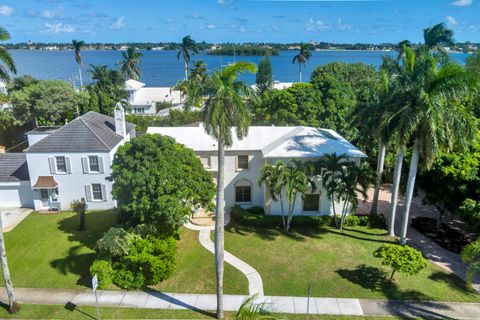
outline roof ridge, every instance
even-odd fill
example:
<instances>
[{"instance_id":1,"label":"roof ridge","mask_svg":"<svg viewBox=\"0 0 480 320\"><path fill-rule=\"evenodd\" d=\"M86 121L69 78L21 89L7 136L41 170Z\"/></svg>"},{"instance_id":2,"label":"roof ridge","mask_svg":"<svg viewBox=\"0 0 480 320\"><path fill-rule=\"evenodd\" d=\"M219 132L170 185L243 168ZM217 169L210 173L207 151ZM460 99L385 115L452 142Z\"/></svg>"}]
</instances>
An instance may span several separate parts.
<instances>
[{"instance_id":1,"label":"roof ridge","mask_svg":"<svg viewBox=\"0 0 480 320\"><path fill-rule=\"evenodd\" d=\"M304 130L304 127L302 126L294 126L296 127L292 127L292 129L271 142L262 148L260 149L262 153L264 156L274 149L274 148L278 146L278 142L282 139L284 139L299 132Z\"/></svg>"},{"instance_id":2,"label":"roof ridge","mask_svg":"<svg viewBox=\"0 0 480 320\"><path fill-rule=\"evenodd\" d=\"M110 149L109 147L100 137L88 124L82 117L79 117L80 121L89 129L102 144L108 149Z\"/></svg>"}]
</instances>

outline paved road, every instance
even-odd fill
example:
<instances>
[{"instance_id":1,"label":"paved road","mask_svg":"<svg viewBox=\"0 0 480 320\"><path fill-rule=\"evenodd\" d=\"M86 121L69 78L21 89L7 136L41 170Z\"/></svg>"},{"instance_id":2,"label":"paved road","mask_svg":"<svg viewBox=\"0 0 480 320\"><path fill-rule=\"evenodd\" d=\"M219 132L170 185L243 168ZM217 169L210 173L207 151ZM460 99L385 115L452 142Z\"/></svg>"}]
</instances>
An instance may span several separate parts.
<instances>
[{"instance_id":1,"label":"paved road","mask_svg":"<svg viewBox=\"0 0 480 320\"><path fill-rule=\"evenodd\" d=\"M257 299L263 302L271 303L276 313L303 314L320 314L358 316L366 315L412 317L447 319L478 319L480 314L480 303L453 303L445 302L368 300L337 298L313 298L309 300L305 297L268 296ZM156 291L98 291L100 306L111 307L153 308L164 309L187 309L201 311L211 311L216 309L216 295L210 294L164 293ZM79 305L88 306L95 306L95 297L91 291L84 290L48 289L16 288L15 292L18 302L25 304L58 304L63 305L69 302ZM224 306L226 311L236 311L246 297L241 295L224 295ZM5 290L0 290L0 300L6 304L7 299Z\"/></svg>"}]
</instances>

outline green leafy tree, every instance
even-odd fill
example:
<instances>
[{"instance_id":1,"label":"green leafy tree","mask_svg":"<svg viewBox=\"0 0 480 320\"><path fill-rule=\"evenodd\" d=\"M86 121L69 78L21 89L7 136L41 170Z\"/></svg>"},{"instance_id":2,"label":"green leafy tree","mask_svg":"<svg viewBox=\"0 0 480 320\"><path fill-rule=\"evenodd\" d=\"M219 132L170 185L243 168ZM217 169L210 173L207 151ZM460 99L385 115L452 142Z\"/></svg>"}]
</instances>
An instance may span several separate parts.
<instances>
[{"instance_id":1,"label":"green leafy tree","mask_svg":"<svg viewBox=\"0 0 480 320\"><path fill-rule=\"evenodd\" d=\"M85 46L85 42L80 40L72 40L72 44L74 51L75 56L75 60L78 65L79 76L80 84L81 89L83 86L83 81L82 72L81 65L82 67L82 63L81 48Z\"/></svg>"},{"instance_id":2,"label":"green leafy tree","mask_svg":"<svg viewBox=\"0 0 480 320\"><path fill-rule=\"evenodd\" d=\"M88 111L96 111L106 115L112 116L115 105L120 101L127 98L127 93L124 88L124 78L119 71L110 69L106 65L99 66L91 65L91 69L87 71L93 81L92 83L88 85L87 89L90 95L89 102L81 111L84 113Z\"/></svg>"},{"instance_id":3,"label":"green leafy tree","mask_svg":"<svg viewBox=\"0 0 480 320\"><path fill-rule=\"evenodd\" d=\"M13 83L11 91L16 91L24 89L24 88L38 83L40 81L39 80L29 75L22 75L22 76L14 78L13 81Z\"/></svg>"},{"instance_id":4,"label":"green leafy tree","mask_svg":"<svg viewBox=\"0 0 480 320\"><path fill-rule=\"evenodd\" d=\"M223 283L224 261L224 188L225 147L232 146L234 134L239 140L247 135L250 122L250 115L247 103L258 99L256 92L247 84L237 80L239 75L245 72L254 73L258 70L255 64L244 62L239 62L226 67L220 71L213 71L209 81L190 92L187 97L186 107L202 104L201 116L206 132L216 140L218 145L218 168L215 225L215 254L217 285L217 318L223 318L224 314L223 307Z\"/></svg>"},{"instance_id":5,"label":"green leafy tree","mask_svg":"<svg viewBox=\"0 0 480 320\"><path fill-rule=\"evenodd\" d=\"M466 67L469 71L474 73L478 75L480 75L480 50L477 50L476 52L466 58Z\"/></svg>"},{"instance_id":6,"label":"green leafy tree","mask_svg":"<svg viewBox=\"0 0 480 320\"><path fill-rule=\"evenodd\" d=\"M192 39L191 36L185 36L182 40L182 42L180 46L180 49L177 54L177 58L179 61L181 56L182 57L184 62L185 80L188 80L188 69L189 63L191 59L190 52L198 53L199 49L198 45L195 40Z\"/></svg>"},{"instance_id":7,"label":"green leafy tree","mask_svg":"<svg viewBox=\"0 0 480 320\"><path fill-rule=\"evenodd\" d=\"M259 63L258 67L258 71L256 75L256 86L259 93L262 94L267 91L272 89L274 81L273 81L271 61L270 60L269 55L266 55Z\"/></svg>"},{"instance_id":8,"label":"green leafy tree","mask_svg":"<svg viewBox=\"0 0 480 320\"><path fill-rule=\"evenodd\" d=\"M78 231L83 231L86 229L85 220L85 214L88 207L86 203L84 198L79 199L81 200L74 200L70 205L70 210L77 214L79 217L80 222Z\"/></svg>"},{"instance_id":9,"label":"green leafy tree","mask_svg":"<svg viewBox=\"0 0 480 320\"><path fill-rule=\"evenodd\" d=\"M443 46L453 46L454 42L453 35L454 35L453 31L445 27L445 24L440 23L430 27L423 29L424 35L424 40L425 46L429 49L433 49L437 50L441 52L445 55L447 55L447 53Z\"/></svg>"},{"instance_id":10,"label":"green leafy tree","mask_svg":"<svg viewBox=\"0 0 480 320\"><path fill-rule=\"evenodd\" d=\"M114 182L112 192L126 218L133 225L145 223L156 226L159 231L172 235L183 224L194 209L200 207L210 208L215 188L210 174L205 170L193 151L177 143L171 138L159 135L145 135L135 138L118 149L112 165L112 177Z\"/></svg>"},{"instance_id":11,"label":"green leafy tree","mask_svg":"<svg viewBox=\"0 0 480 320\"><path fill-rule=\"evenodd\" d=\"M10 73L16 73L16 67L13 59L10 53L2 46L0 46L0 80L7 83L11 81ZM10 39L10 35L7 30L0 26L0 41L6 41Z\"/></svg>"},{"instance_id":12,"label":"green leafy tree","mask_svg":"<svg viewBox=\"0 0 480 320\"><path fill-rule=\"evenodd\" d=\"M389 266L392 270L390 281L392 281L395 273L398 272L409 275L415 275L427 266L427 262L420 251L408 245L401 246L396 244L384 244L375 251L373 255L378 258L382 258L382 265Z\"/></svg>"},{"instance_id":13,"label":"green leafy tree","mask_svg":"<svg viewBox=\"0 0 480 320\"><path fill-rule=\"evenodd\" d=\"M462 249L461 256L462 261L468 264L467 275L467 284L471 285L476 275L480 273L480 238L475 241L469 244Z\"/></svg>"},{"instance_id":14,"label":"green leafy tree","mask_svg":"<svg viewBox=\"0 0 480 320\"><path fill-rule=\"evenodd\" d=\"M302 82L302 66L306 67L306 62L310 59L311 55L310 47L309 45L302 42L300 45L299 53L294 56L292 61L292 65L293 64L297 63L299 66L299 82Z\"/></svg>"},{"instance_id":15,"label":"green leafy tree","mask_svg":"<svg viewBox=\"0 0 480 320\"><path fill-rule=\"evenodd\" d=\"M122 52L122 60L117 63L120 64L120 72L124 75L125 79L131 79L138 80L140 77L140 70L138 66L140 64L141 60L140 60L143 55L142 53L138 52L136 48L132 46L129 46L126 52Z\"/></svg>"}]
</instances>

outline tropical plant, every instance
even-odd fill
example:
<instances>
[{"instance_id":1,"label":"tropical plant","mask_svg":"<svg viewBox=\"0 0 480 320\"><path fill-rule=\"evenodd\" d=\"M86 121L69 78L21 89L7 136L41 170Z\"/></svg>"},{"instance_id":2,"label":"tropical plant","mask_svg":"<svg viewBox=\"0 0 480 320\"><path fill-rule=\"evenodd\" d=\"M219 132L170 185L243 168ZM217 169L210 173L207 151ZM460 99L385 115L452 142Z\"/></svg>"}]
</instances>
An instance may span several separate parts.
<instances>
[{"instance_id":1,"label":"tropical plant","mask_svg":"<svg viewBox=\"0 0 480 320\"><path fill-rule=\"evenodd\" d=\"M282 161L278 160L274 164L266 163L262 168L260 172L258 183L261 185L264 183L273 201L278 201L280 202L282 218L282 224L283 228L286 228L286 223L284 207L283 198L283 191L285 184L285 176L286 166Z\"/></svg>"},{"instance_id":2,"label":"tropical plant","mask_svg":"<svg viewBox=\"0 0 480 320\"><path fill-rule=\"evenodd\" d=\"M446 57L447 53L446 51L443 46L450 46L454 45L454 41L453 36L454 35L453 31L445 27L445 26L442 22L431 27L426 28L423 30L424 34L424 39L425 45L428 49L432 49L437 50L444 54Z\"/></svg>"},{"instance_id":3,"label":"tropical plant","mask_svg":"<svg viewBox=\"0 0 480 320\"><path fill-rule=\"evenodd\" d=\"M193 68L190 69L190 73L188 79L190 81L192 81L198 83L203 83L207 77L207 65L202 61L204 60L197 60L199 61L195 61Z\"/></svg>"},{"instance_id":4,"label":"tropical plant","mask_svg":"<svg viewBox=\"0 0 480 320\"><path fill-rule=\"evenodd\" d=\"M124 84L125 79L119 71L111 69L104 65L100 66L90 65L91 69L87 71L93 81L87 88L90 95L88 107L86 110L82 110L82 113L92 110L108 115L112 114L116 104L126 98L127 98L127 92L125 91Z\"/></svg>"},{"instance_id":5,"label":"tropical plant","mask_svg":"<svg viewBox=\"0 0 480 320\"><path fill-rule=\"evenodd\" d=\"M258 72L256 76L256 86L259 93L261 94L267 91L272 89L274 81L273 82L271 61L270 60L269 55L265 55L265 56L259 63L258 68Z\"/></svg>"},{"instance_id":6,"label":"tropical plant","mask_svg":"<svg viewBox=\"0 0 480 320\"><path fill-rule=\"evenodd\" d=\"M300 45L299 53L294 56L292 61L292 65L293 64L297 63L299 66L299 82L302 82L302 65L306 66L307 61L309 60L311 56L311 52L309 46L309 45L302 42Z\"/></svg>"},{"instance_id":7,"label":"tropical plant","mask_svg":"<svg viewBox=\"0 0 480 320\"><path fill-rule=\"evenodd\" d=\"M184 65L185 76L185 80L188 80L188 66L191 58L190 56L190 52L198 53L199 49L197 43L190 37L192 36L186 36L182 39L182 43L180 45L180 49L177 54L177 59L180 60L180 57L183 57Z\"/></svg>"},{"instance_id":8,"label":"tropical plant","mask_svg":"<svg viewBox=\"0 0 480 320\"><path fill-rule=\"evenodd\" d=\"M125 76L125 80L130 79L138 80L140 77L140 71L138 66L141 62L140 58L144 55L140 52L138 52L136 48L132 46L129 46L126 52L122 52L122 56L123 60L119 61L118 64L120 64L120 72Z\"/></svg>"},{"instance_id":9,"label":"tropical plant","mask_svg":"<svg viewBox=\"0 0 480 320\"><path fill-rule=\"evenodd\" d=\"M288 202L287 214L287 218L285 227L285 231L289 232L297 198L301 196L307 192L309 182L305 173L300 165L296 163L290 163L285 166L283 177L286 198Z\"/></svg>"},{"instance_id":10,"label":"tropical plant","mask_svg":"<svg viewBox=\"0 0 480 320\"><path fill-rule=\"evenodd\" d=\"M335 153L327 154L320 159L318 163L318 167L322 177L322 183L328 195L333 212L333 220L336 227L339 228L339 226L336 209L335 202L339 199L341 190L342 179L342 172L347 164L346 165L347 158L345 154L338 155Z\"/></svg>"},{"instance_id":11,"label":"tropical plant","mask_svg":"<svg viewBox=\"0 0 480 320\"><path fill-rule=\"evenodd\" d=\"M278 319L270 315L271 313L275 311L275 307L272 303L262 302L256 303L255 301L258 297L258 295L253 295L245 298L240 306L239 310L235 313L234 320L273 320Z\"/></svg>"},{"instance_id":12,"label":"tropical plant","mask_svg":"<svg viewBox=\"0 0 480 320\"><path fill-rule=\"evenodd\" d=\"M0 261L2 269L3 276L5 288L7 292L7 294L9 305L8 309L10 313L17 313L20 307L15 298L13 286L8 264L7 260L7 256L4 237L3 224L3 219L0 214Z\"/></svg>"},{"instance_id":13,"label":"tropical plant","mask_svg":"<svg viewBox=\"0 0 480 320\"><path fill-rule=\"evenodd\" d=\"M247 103L258 99L256 92L247 84L238 80L238 76L245 72L254 73L258 70L255 64L244 62L237 62L219 71L213 71L208 81L189 92L185 104L186 108L202 104L201 117L206 132L217 140L218 156L218 165L215 228L215 254L217 289L217 318L223 318L224 314L223 308L224 238L224 185L225 147L232 146L234 134L239 140L247 135L250 122L250 115Z\"/></svg>"},{"instance_id":14,"label":"tropical plant","mask_svg":"<svg viewBox=\"0 0 480 320\"><path fill-rule=\"evenodd\" d=\"M7 83L11 81L10 72L16 74L17 70L13 59L11 55L4 47L0 46L0 81L3 81ZM8 31L0 26L0 41L6 41L10 39L10 35Z\"/></svg>"},{"instance_id":15,"label":"tropical plant","mask_svg":"<svg viewBox=\"0 0 480 320\"><path fill-rule=\"evenodd\" d=\"M80 88L84 87L83 86L83 81L81 65L82 67L82 61L81 50L84 45L85 47L85 42L80 40L72 40L72 44L74 51L75 56L75 60L78 65L79 74Z\"/></svg>"},{"instance_id":16,"label":"tropical plant","mask_svg":"<svg viewBox=\"0 0 480 320\"><path fill-rule=\"evenodd\" d=\"M70 205L70 210L71 210L79 216L79 222L80 220L79 227L78 231L82 231L86 229L85 220L85 214L88 207L86 203L84 198L83 197L79 200L73 200L71 204Z\"/></svg>"},{"instance_id":17,"label":"tropical plant","mask_svg":"<svg viewBox=\"0 0 480 320\"><path fill-rule=\"evenodd\" d=\"M374 252L374 256L382 259L382 265L388 266L393 269L389 280L392 281L395 273L398 272L410 275L414 275L427 266L427 262L420 251L408 245L401 246L396 244L383 244Z\"/></svg>"},{"instance_id":18,"label":"tropical plant","mask_svg":"<svg viewBox=\"0 0 480 320\"><path fill-rule=\"evenodd\" d=\"M476 275L480 273L480 237L477 240L469 244L462 249L461 256L462 261L468 264L467 275L466 279L468 284L471 285Z\"/></svg>"}]
</instances>

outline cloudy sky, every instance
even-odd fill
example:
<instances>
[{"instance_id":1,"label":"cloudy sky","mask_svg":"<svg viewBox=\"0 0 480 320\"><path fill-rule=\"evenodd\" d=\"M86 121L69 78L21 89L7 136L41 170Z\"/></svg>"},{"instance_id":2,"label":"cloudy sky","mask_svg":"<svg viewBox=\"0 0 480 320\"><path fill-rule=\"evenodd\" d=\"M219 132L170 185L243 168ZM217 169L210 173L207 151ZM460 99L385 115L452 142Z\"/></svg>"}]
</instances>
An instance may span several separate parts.
<instances>
[{"instance_id":1,"label":"cloudy sky","mask_svg":"<svg viewBox=\"0 0 480 320\"><path fill-rule=\"evenodd\" d=\"M299 0L138 0L134 1L112 0L0 0L0 25L8 29L12 35L12 42L32 41L37 42L68 42L72 39L82 39L88 42L119 42L130 41L147 42L178 41L185 35L190 35L198 41L221 42L295 42L312 40L341 43L367 42L371 43L396 42L406 39L417 42L422 40L422 29L432 24L443 22L455 31L455 40L480 42L480 0Z\"/></svg>"}]
</instances>

